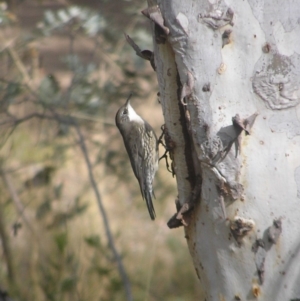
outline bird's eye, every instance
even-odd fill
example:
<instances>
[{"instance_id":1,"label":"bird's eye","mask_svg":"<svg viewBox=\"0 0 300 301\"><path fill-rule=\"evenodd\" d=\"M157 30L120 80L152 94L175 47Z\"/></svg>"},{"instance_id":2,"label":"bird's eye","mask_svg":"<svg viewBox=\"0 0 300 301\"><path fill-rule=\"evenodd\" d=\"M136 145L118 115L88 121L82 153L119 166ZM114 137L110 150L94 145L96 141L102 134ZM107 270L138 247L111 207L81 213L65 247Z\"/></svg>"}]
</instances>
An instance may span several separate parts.
<instances>
[{"instance_id":1,"label":"bird's eye","mask_svg":"<svg viewBox=\"0 0 300 301\"><path fill-rule=\"evenodd\" d=\"M128 113L128 109L126 107L123 112L123 115L127 115Z\"/></svg>"}]
</instances>

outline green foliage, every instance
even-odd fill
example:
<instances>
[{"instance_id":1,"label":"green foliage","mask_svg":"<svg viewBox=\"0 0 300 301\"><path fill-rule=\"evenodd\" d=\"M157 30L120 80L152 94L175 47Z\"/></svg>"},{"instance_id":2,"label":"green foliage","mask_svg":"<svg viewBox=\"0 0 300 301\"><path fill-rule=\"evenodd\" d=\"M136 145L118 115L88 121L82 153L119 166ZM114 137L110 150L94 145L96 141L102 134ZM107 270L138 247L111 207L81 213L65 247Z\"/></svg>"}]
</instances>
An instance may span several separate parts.
<instances>
[{"instance_id":1,"label":"green foliage","mask_svg":"<svg viewBox=\"0 0 300 301\"><path fill-rule=\"evenodd\" d=\"M62 195L63 187L63 183L61 183L59 184L54 186L53 188L54 196L56 199L60 199Z\"/></svg>"},{"instance_id":2,"label":"green foliage","mask_svg":"<svg viewBox=\"0 0 300 301\"><path fill-rule=\"evenodd\" d=\"M40 267L39 284L45 296L45 300L64 300L64 297L71 296L76 292L78 281L78 260L73 252L68 252L68 234L65 232L60 232L54 235L54 243L55 247L51 256L44 257L41 263Z\"/></svg>"},{"instance_id":3,"label":"green foliage","mask_svg":"<svg viewBox=\"0 0 300 301\"><path fill-rule=\"evenodd\" d=\"M43 78L38 88L38 94L44 105L54 105L58 107L74 106L79 110L88 114L93 115L98 113L100 108L103 108L104 102L100 99L101 91L97 81L91 78L92 75L96 68L95 64L85 64L81 63L80 58L76 55L67 55L63 61L66 63L66 66L73 74L72 82L65 93L60 86L55 76L51 74Z\"/></svg>"},{"instance_id":4,"label":"green foliage","mask_svg":"<svg viewBox=\"0 0 300 301\"><path fill-rule=\"evenodd\" d=\"M47 199L39 205L36 211L36 217L39 221L39 219L43 219L47 214L51 212L51 203L49 199Z\"/></svg>"},{"instance_id":5,"label":"green foliage","mask_svg":"<svg viewBox=\"0 0 300 301\"><path fill-rule=\"evenodd\" d=\"M4 85L2 84L0 89L3 91L5 91L5 93L2 98L3 102L13 104L16 98L22 94L24 90L22 85L20 83L14 82L10 82Z\"/></svg>"},{"instance_id":6,"label":"green foliage","mask_svg":"<svg viewBox=\"0 0 300 301\"><path fill-rule=\"evenodd\" d=\"M78 281L79 280L75 277L68 277L64 279L63 279L61 283L61 288L62 292L70 292L74 290L75 287L76 289L76 285Z\"/></svg>"},{"instance_id":7,"label":"green foliage","mask_svg":"<svg viewBox=\"0 0 300 301\"><path fill-rule=\"evenodd\" d=\"M58 106L61 102L61 96L59 84L54 75L50 74L45 77L42 80L38 88L38 95L42 95L41 99L46 105L47 103L54 104L58 104Z\"/></svg>"},{"instance_id":8,"label":"green foliage","mask_svg":"<svg viewBox=\"0 0 300 301\"><path fill-rule=\"evenodd\" d=\"M39 23L39 28L42 34L47 36L53 33L53 31L60 31L69 30L75 33L82 33L92 37L100 33L106 26L106 22L104 18L99 14L97 14L89 9L76 6L72 6L65 9L60 9L56 12L48 10L44 13L44 17L43 21Z\"/></svg>"},{"instance_id":9,"label":"green foliage","mask_svg":"<svg viewBox=\"0 0 300 301\"><path fill-rule=\"evenodd\" d=\"M110 300L110 298L118 293L122 293L123 289L123 284L120 278L116 273L115 262L110 260L110 264L108 265L106 260L110 259L110 255L106 247L102 244L101 239L98 235L92 235L85 238L86 244L92 249L94 253L91 259L91 266L89 270L92 276L96 276L99 280L98 280L104 287L106 294L102 296L101 300Z\"/></svg>"},{"instance_id":10,"label":"green foliage","mask_svg":"<svg viewBox=\"0 0 300 301\"><path fill-rule=\"evenodd\" d=\"M67 245L67 233L63 232L65 233L60 233L58 234L54 237L57 248L58 249L60 253L64 253L64 251Z\"/></svg>"},{"instance_id":11,"label":"green foliage","mask_svg":"<svg viewBox=\"0 0 300 301\"><path fill-rule=\"evenodd\" d=\"M15 23L16 19L15 15L11 13L7 10L7 6L5 2L0 2L0 26L5 26L10 25L14 23Z\"/></svg>"},{"instance_id":12,"label":"green foliage","mask_svg":"<svg viewBox=\"0 0 300 301\"><path fill-rule=\"evenodd\" d=\"M100 248L101 244L101 243L99 235L93 235L88 237L87 238L86 236L85 241L87 244L88 245L95 248Z\"/></svg>"}]
</instances>

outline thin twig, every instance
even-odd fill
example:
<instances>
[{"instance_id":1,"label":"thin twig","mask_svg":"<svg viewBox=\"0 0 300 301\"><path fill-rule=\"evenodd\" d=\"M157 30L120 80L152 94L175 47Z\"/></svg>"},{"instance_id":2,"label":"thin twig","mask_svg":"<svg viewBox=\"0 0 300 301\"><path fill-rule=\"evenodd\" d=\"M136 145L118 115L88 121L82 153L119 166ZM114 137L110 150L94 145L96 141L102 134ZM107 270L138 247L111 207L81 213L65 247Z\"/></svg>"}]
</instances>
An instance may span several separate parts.
<instances>
[{"instance_id":1,"label":"thin twig","mask_svg":"<svg viewBox=\"0 0 300 301\"><path fill-rule=\"evenodd\" d=\"M6 263L8 276L8 281L12 286L15 282L15 277L13 265L13 261L10 247L9 240L5 227L3 210L3 206L0 201L0 234L1 242Z\"/></svg>"},{"instance_id":2,"label":"thin twig","mask_svg":"<svg viewBox=\"0 0 300 301\"><path fill-rule=\"evenodd\" d=\"M25 208L22 203L20 199L14 186L13 187L13 182L11 179L10 175L6 173L3 169L0 169L0 172L4 182L7 188L15 206L16 207L19 214L22 218L24 222L24 223L33 235L35 235L35 233L28 219L25 214Z\"/></svg>"},{"instance_id":3,"label":"thin twig","mask_svg":"<svg viewBox=\"0 0 300 301\"><path fill-rule=\"evenodd\" d=\"M9 235L7 233L5 225L4 212L3 207L2 200L0 200L0 237L3 249L4 257L6 261L8 278L8 282L10 286L10 289L16 293L18 293L18 289L16 280L16 276L14 263L13 258L13 254L11 250L9 239ZM4 177L5 173L3 171L1 167L0 170L0 174L3 178L5 185L5 181ZM11 300L12 301L12 299L8 298L8 297L3 299L7 300ZM1 293L1 288L0 291Z\"/></svg>"},{"instance_id":4,"label":"thin twig","mask_svg":"<svg viewBox=\"0 0 300 301\"><path fill-rule=\"evenodd\" d=\"M53 119L53 117L45 114L35 112L30 114L29 114L21 118L18 118L12 117L9 119L3 120L5 121L0 122L0 126L7 124L12 124L15 126L21 123L29 120L34 118L47 119Z\"/></svg>"},{"instance_id":5,"label":"thin twig","mask_svg":"<svg viewBox=\"0 0 300 301\"><path fill-rule=\"evenodd\" d=\"M4 134L2 139L0 141L0 149L2 149L2 148L6 143L9 138L13 133L16 128L16 126L13 126L10 130L8 134L6 133Z\"/></svg>"},{"instance_id":6,"label":"thin twig","mask_svg":"<svg viewBox=\"0 0 300 301\"><path fill-rule=\"evenodd\" d=\"M109 248L110 247L118 267L119 273L123 282L126 294L127 301L132 301L133 299L131 289L131 285L123 264L121 257L116 248L113 237L111 233L109 222L102 200L101 196L96 183L92 169L92 167L87 148L84 139L83 135L78 125L76 123L75 126L79 140L80 147L82 151L88 170L90 181L95 194L100 212L103 219L103 223L108 241Z\"/></svg>"},{"instance_id":7,"label":"thin twig","mask_svg":"<svg viewBox=\"0 0 300 301\"><path fill-rule=\"evenodd\" d=\"M30 91L34 91L34 85L32 80L29 74L26 69L26 68L17 52L14 48L13 45L8 44L7 46L6 44L6 50L9 55L20 73L22 75L23 83L26 87L27 86ZM5 41L2 35L0 33L0 43L5 43Z\"/></svg>"}]
</instances>

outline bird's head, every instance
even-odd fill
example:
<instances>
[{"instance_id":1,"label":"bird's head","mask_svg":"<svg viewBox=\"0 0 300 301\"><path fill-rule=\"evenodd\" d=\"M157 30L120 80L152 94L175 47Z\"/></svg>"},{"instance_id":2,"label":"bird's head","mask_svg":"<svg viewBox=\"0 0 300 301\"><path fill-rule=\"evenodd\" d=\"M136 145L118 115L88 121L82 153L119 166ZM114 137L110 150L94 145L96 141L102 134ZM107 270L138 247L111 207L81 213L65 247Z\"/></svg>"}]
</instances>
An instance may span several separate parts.
<instances>
[{"instance_id":1,"label":"bird's head","mask_svg":"<svg viewBox=\"0 0 300 301\"><path fill-rule=\"evenodd\" d=\"M116 115L116 124L119 128L120 127L128 125L133 122L144 122L142 118L138 115L130 104L130 99L132 95L133 94L130 94L126 101L126 102L118 111Z\"/></svg>"}]
</instances>

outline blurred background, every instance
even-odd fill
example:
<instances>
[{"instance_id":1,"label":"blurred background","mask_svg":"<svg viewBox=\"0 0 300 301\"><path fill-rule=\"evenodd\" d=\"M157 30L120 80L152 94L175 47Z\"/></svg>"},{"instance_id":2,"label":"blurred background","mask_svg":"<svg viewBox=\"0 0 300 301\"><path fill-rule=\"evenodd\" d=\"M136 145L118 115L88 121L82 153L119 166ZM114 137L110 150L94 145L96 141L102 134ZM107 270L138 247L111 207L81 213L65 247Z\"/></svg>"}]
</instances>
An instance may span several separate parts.
<instances>
[{"instance_id":1,"label":"blurred background","mask_svg":"<svg viewBox=\"0 0 300 301\"><path fill-rule=\"evenodd\" d=\"M123 283L108 237L111 232L115 248L122 261L131 285L134 300L164 300L168 301L199 300L200 288L185 241L183 228L169 230L166 223L175 212L176 186L172 174L167 171L165 161L161 161L154 185L156 197L155 204L157 219L152 222L132 171L121 136L115 125L115 114L132 90L132 104L138 113L147 119L160 137L163 118L157 94L158 90L156 76L149 62L138 57L123 37L125 31L143 49L153 50L150 23L140 12L148 4L137 0L59 1L12 0L0 3L0 223L0 300L102 300L126 300Z\"/></svg>"}]
</instances>

